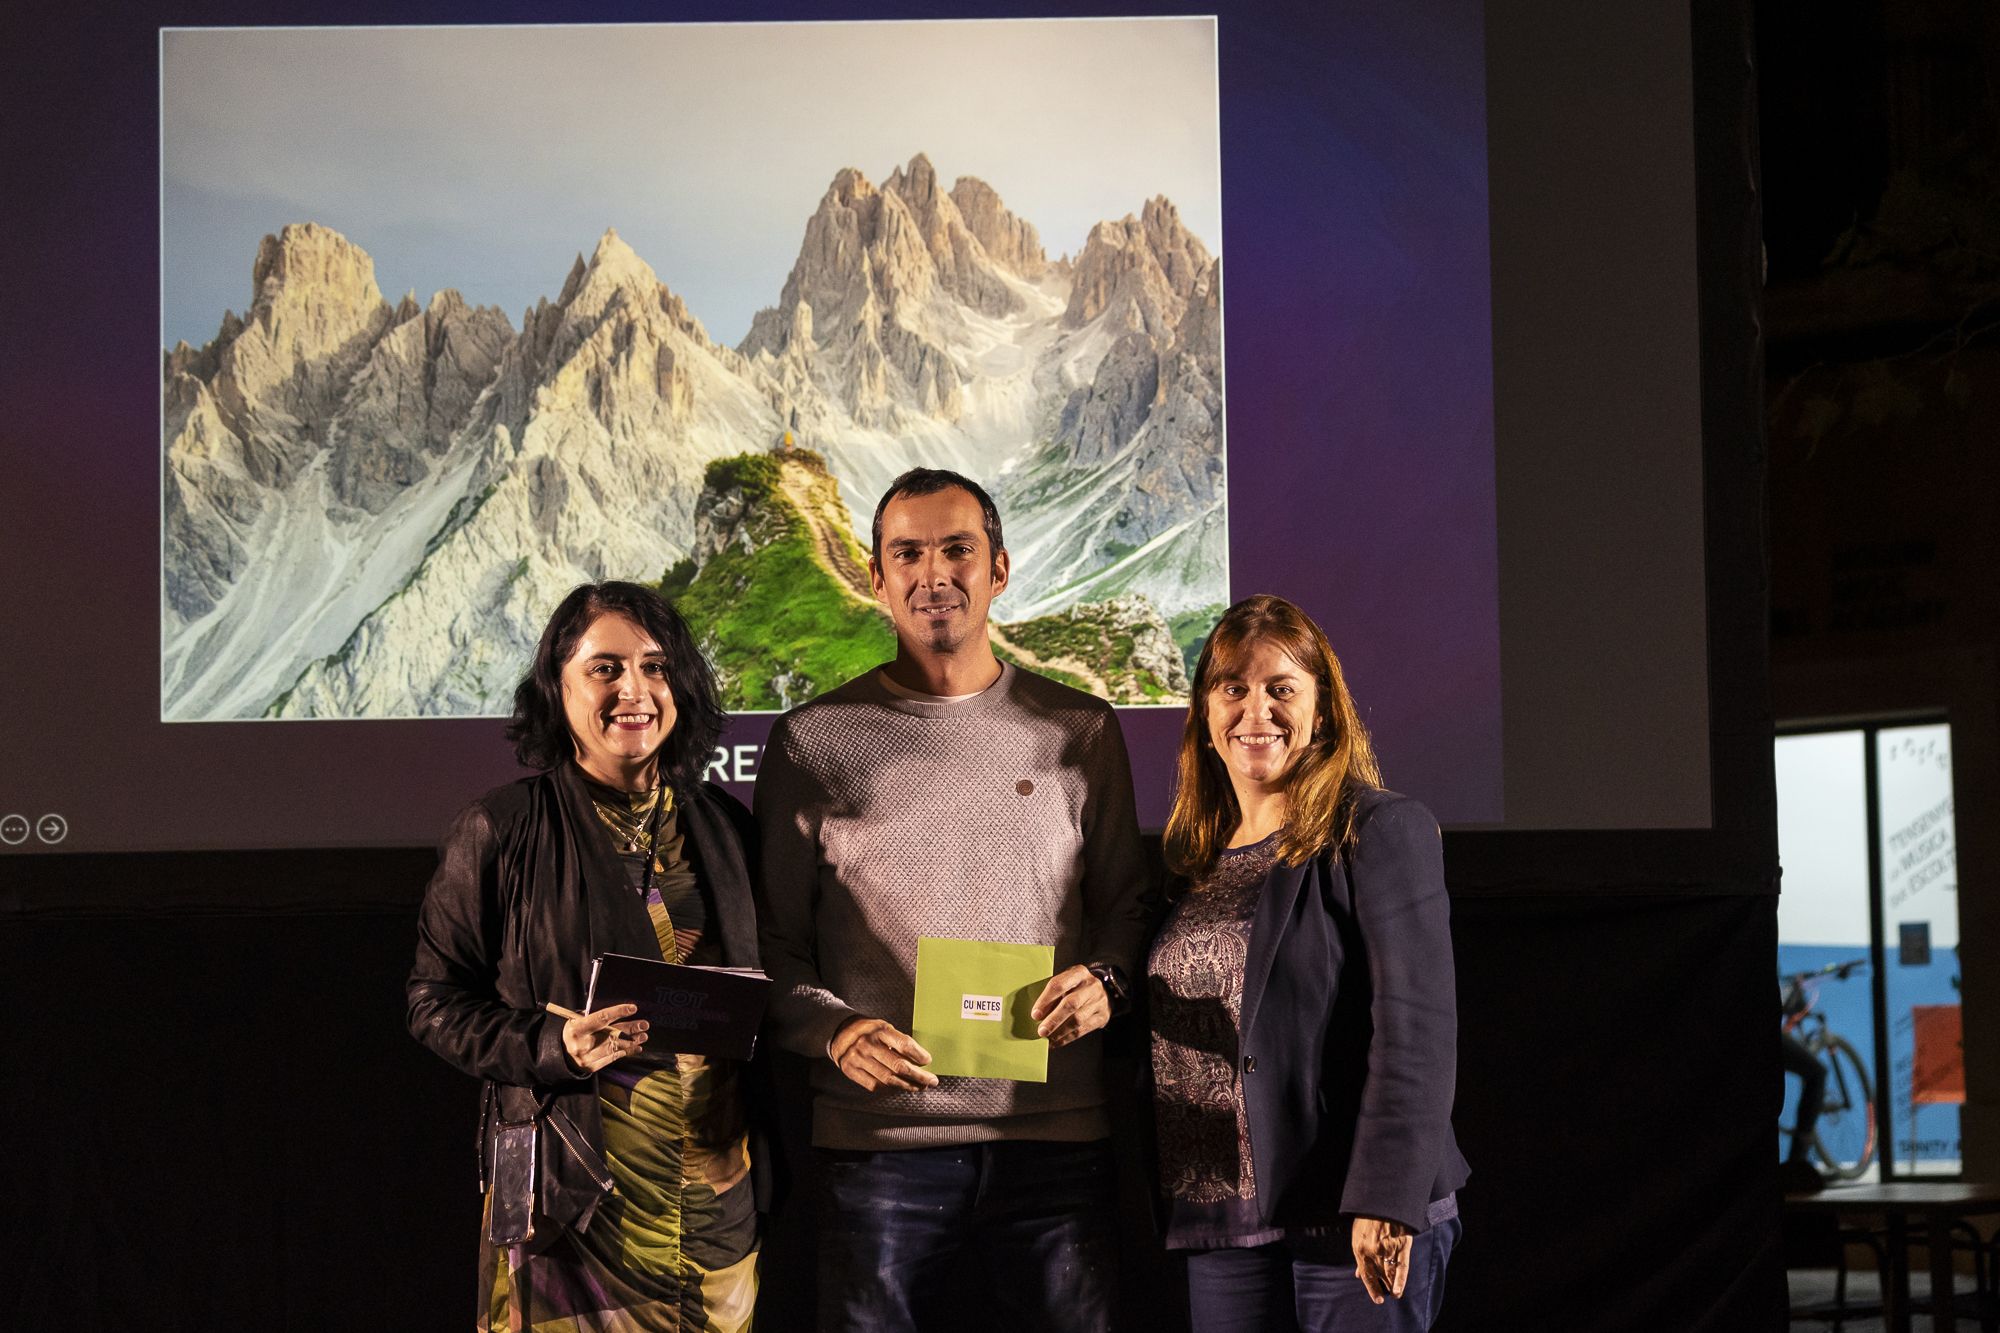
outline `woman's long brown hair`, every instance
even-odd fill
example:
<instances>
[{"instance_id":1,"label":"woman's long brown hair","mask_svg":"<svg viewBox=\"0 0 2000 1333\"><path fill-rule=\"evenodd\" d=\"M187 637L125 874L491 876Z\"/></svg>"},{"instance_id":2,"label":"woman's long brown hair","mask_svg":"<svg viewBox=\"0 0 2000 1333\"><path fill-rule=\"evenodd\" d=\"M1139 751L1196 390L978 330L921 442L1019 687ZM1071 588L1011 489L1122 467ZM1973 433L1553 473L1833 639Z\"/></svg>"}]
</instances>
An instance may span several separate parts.
<instances>
[{"instance_id":1,"label":"woman's long brown hair","mask_svg":"<svg viewBox=\"0 0 2000 1333\"><path fill-rule=\"evenodd\" d=\"M1360 788L1381 786L1381 776L1373 747L1345 683L1341 667L1324 633L1301 609L1283 598L1267 594L1248 597L1229 608L1208 638L1198 660L1178 758L1177 788L1164 836L1165 858L1173 872L1193 878L1208 873L1240 822L1241 813L1225 762L1208 741L1209 697L1219 677L1232 674L1255 642L1270 642L1315 679L1316 693L1315 735L1283 776L1287 815L1276 853L1281 861L1295 866L1330 847L1352 844L1355 797Z\"/></svg>"}]
</instances>

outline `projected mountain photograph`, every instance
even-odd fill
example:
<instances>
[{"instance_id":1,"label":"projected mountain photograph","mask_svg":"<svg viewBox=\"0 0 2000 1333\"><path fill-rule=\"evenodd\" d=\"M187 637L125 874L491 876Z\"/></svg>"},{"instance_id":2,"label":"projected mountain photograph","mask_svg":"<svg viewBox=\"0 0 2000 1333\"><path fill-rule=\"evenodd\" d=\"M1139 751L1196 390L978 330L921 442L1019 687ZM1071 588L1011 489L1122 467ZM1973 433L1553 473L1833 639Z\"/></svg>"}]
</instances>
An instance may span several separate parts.
<instances>
[{"instance_id":1,"label":"projected mountain photograph","mask_svg":"<svg viewBox=\"0 0 2000 1333\"><path fill-rule=\"evenodd\" d=\"M1014 582L993 613L998 654L1123 705L1184 704L1192 655L1228 599L1214 26L1208 20L445 29L171 30L162 35L162 716L171 721L504 715L549 610L577 582L619 577L661 586L690 619L736 711L788 708L892 655L894 633L868 587L869 524L880 492L905 467L948 466L987 485L1003 511Z\"/></svg>"}]
</instances>

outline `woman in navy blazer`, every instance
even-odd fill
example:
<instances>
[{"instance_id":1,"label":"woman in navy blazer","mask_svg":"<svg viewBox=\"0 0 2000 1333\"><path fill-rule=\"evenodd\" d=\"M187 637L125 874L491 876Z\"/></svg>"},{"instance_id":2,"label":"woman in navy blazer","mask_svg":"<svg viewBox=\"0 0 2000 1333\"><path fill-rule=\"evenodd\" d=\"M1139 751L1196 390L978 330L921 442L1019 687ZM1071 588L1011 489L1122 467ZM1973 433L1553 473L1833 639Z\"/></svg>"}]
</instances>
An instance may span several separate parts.
<instances>
[{"instance_id":1,"label":"woman in navy blazer","mask_svg":"<svg viewBox=\"0 0 2000 1333\"><path fill-rule=\"evenodd\" d=\"M1455 1193L1468 1175L1449 1123L1455 1076L1455 984L1437 823L1420 803L1382 789L1373 750L1324 633L1291 602L1259 595L1233 605L1210 636L1197 666L1165 847L1178 887L1150 958L1154 1096L1168 1248L1187 1251L1192 1323L1197 1330L1428 1329L1441 1302L1445 1264L1460 1232Z\"/></svg>"}]
</instances>

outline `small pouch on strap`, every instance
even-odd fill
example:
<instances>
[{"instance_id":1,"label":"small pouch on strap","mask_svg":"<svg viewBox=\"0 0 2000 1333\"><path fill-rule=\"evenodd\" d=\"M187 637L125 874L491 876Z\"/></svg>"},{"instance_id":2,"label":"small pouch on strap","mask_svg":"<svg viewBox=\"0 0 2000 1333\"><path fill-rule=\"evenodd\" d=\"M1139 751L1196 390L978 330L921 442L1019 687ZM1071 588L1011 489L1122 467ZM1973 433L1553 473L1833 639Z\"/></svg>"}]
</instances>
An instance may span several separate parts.
<instances>
[{"instance_id":1,"label":"small pouch on strap","mask_svg":"<svg viewBox=\"0 0 2000 1333\"><path fill-rule=\"evenodd\" d=\"M537 1145L539 1125L536 1120L498 1121L492 1126L487 1228L489 1242L496 1245L519 1245L534 1239L537 1189Z\"/></svg>"},{"instance_id":2,"label":"small pouch on strap","mask_svg":"<svg viewBox=\"0 0 2000 1333\"><path fill-rule=\"evenodd\" d=\"M498 1085L488 1083L482 1115L481 1184L487 1196L487 1239L494 1245L520 1245L535 1240L540 1212L540 1141L550 1114L553 1094L543 1093L532 1100L516 1098L515 1116L533 1108L525 1118L506 1118L502 1109L506 1101Z\"/></svg>"}]
</instances>

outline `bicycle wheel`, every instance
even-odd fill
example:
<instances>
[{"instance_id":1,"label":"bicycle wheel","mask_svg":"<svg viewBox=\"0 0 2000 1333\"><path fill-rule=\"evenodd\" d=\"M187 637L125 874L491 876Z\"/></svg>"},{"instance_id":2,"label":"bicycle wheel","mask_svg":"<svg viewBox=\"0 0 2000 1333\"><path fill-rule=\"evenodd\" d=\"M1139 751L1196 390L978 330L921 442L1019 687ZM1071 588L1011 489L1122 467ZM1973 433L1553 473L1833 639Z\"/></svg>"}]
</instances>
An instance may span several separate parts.
<instances>
[{"instance_id":1,"label":"bicycle wheel","mask_svg":"<svg viewBox=\"0 0 2000 1333\"><path fill-rule=\"evenodd\" d=\"M1813 1150L1825 1174L1835 1179L1850 1180L1860 1177L1875 1157L1878 1127L1867 1071L1858 1053L1843 1037L1829 1034L1817 1053L1829 1071L1822 1109L1814 1128Z\"/></svg>"}]
</instances>

